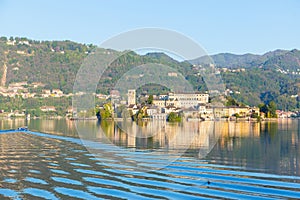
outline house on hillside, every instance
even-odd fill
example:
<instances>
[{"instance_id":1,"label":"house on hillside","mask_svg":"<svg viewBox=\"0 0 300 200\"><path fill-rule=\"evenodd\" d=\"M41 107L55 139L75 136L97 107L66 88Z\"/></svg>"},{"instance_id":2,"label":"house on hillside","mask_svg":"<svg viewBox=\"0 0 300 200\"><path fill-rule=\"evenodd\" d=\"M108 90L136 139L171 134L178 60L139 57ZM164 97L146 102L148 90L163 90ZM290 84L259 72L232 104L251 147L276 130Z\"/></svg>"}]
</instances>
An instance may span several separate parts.
<instances>
[{"instance_id":1,"label":"house on hillside","mask_svg":"<svg viewBox=\"0 0 300 200\"><path fill-rule=\"evenodd\" d=\"M52 92L51 96L58 97L64 96L63 95L63 91L62 91L59 89L53 89Z\"/></svg>"},{"instance_id":2,"label":"house on hillside","mask_svg":"<svg viewBox=\"0 0 300 200\"><path fill-rule=\"evenodd\" d=\"M148 106L147 109L146 113L147 111L147 115L151 116L156 114L160 113L160 108L157 106L155 106L151 105L153 106Z\"/></svg>"},{"instance_id":3,"label":"house on hillside","mask_svg":"<svg viewBox=\"0 0 300 200\"><path fill-rule=\"evenodd\" d=\"M139 108L136 104L132 104L130 105L129 105L127 109L128 109L129 112L133 115L134 115L139 111L140 107Z\"/></svg>"},{"instance_id":4,"label":"house on hillside","mask_svg":"<svg viewBox=\"0 0 300 200\"><path fill-rule=\"evenodd\" d=\"M50 111L55 112L56 110L57 109L53 106L44 106L40 107L41 111L44 112L52 112Z\"/></svg>"}]
</instances>

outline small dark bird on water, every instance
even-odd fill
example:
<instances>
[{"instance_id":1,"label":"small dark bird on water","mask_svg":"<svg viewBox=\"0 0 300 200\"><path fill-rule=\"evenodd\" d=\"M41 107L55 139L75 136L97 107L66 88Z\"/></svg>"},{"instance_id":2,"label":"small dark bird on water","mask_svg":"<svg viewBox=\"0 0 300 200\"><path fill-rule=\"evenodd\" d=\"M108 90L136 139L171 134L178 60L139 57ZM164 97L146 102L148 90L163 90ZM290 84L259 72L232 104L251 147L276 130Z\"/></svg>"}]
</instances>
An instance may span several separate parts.
<instances>
[{"instance_id":1,"label":"small dark bird on water","mask_svg":"<svg viewBox=\"0 0 300 200\"><path fill-rule=\"evenodd\" d=\"M210 183L209 179L207 182L208 186Z\"/></svg>"}]
</instances>

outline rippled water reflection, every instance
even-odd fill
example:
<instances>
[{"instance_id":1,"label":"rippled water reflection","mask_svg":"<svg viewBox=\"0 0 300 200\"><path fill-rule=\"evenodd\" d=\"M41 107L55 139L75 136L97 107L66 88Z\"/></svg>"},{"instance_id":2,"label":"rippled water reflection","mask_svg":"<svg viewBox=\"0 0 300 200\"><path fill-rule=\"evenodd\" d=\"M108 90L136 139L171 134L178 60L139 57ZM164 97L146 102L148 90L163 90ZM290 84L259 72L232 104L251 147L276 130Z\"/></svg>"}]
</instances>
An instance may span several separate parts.
<instances>
[{"instance_id":1,"label":"rippled water reflection","mask_svg":"<svg viewBox=\"0 0 300 200\"><path fill-rule=\"evenodd\" d=\"M124 198L131 199L176 198L180 199L221 198L300 198L300 172L299 125L298 121L289 121L278 123L236 123L220 122L223 126L213 123L213 135L206 137L196 137L188 151L178 159L169 165L157 171L138 172L118 160L104 156L96 157L83 146L80 139L76 137L76 131L73 122L61 120L31 120L28 125L33 132L0 132L0 200L6 197L16 199L34 199L38 197L49 199L91 199ZM158 134L149 138L133 140L120 130L113 123L103 124L82 121L87 132L86 137L90 141L100 141L102 137L99 128L106 129L106 136L114 144L129 148L133 153L140 154L139 158L143 162L143 154L148 150L152 151L168 145L175 148L178 144L167 139L177 130L182 130L182 125L165 125L170 132L167 138ZM218 139L211 152L203 159L199 147L206 147L217 135ZM8 129L24 125L26 121L2 121L1 129ZM150 161L155 164L161 159L154 154ZM190 124L189 129L199 131L198 125ZM47 134L39 132L52 133Z\"/></svg>"}]
</instances>

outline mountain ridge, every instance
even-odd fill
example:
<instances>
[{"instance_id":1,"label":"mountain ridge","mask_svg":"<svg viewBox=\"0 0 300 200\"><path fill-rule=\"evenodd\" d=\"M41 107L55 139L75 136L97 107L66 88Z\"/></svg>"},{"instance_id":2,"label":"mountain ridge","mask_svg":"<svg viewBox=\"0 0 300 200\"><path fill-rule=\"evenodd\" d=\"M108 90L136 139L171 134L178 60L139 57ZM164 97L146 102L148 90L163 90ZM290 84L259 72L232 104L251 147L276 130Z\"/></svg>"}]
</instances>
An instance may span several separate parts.
<instances>
[{"instance_id":1,"label":"mountain ridge","mask_svg":"<svg viewBox=\"0 0 300 200\"><path fill-rule=\"evenodd\" d=\"M296 49L289 50L275 49L277 50L267 52L261 55L248 53L244 54L222 53L212 55L208 56L203 56L190 61L192 62L190 63L197 64L204 64L209 62L209 57L211 58L216 66L216 67L223 68L228 68L232 69L239 68L265 67L265 64L267 68L270 62L271 62L270 59L278 59L282 60L286 62L292 58L296 60L300 60L300 51ZM285 68L287 67L285 63L281 63L280 67ZM296 66L300 68L300 62L296 62ZM290 67L290 65L287 66Z\"/></svg>"},{"instance_id":2,"label":"mountain ridge","mask_svg":"<svg viewBox=\"0 0 300 200\"><path fill-rule=\"evenodd\" d=\"M259 54L247 53L243 54L225 53L221 53L205 56L200 57L195 59L186 61L192 64L208 64L212 63L218 68L225 68L234 69L241 68L264 67L269 67L270 63L276 66L276 63L270 61L277 59L279 60L283 60L286 62L289 60L294 60L293 67L292 64L287 65L285 62L280 64L281 69L290 69L290 68L294 69L300 66L300 50L296 49L289 50L277 49L276 50L267 52L263 54ZM180 61L175 60L167 55L163 53L159 52L160 53L149 53L144 56L159 58L165 57L164 58L166 61L168 59L179 63Z\"/></svg>"}]
</instances>

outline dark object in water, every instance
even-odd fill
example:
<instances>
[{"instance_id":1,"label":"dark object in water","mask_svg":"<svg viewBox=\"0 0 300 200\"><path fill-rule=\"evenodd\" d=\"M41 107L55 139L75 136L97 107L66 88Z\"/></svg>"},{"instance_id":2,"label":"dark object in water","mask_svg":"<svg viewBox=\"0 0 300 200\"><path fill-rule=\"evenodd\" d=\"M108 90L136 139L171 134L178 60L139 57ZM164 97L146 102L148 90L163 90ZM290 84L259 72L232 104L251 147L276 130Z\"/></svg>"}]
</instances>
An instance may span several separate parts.
<instances>
[{"instance_id":1,"label":"dark object in water","mask_svg":"<svg viewBox=\"0 0 300 200\"><path fill-rule=\"evenodd\" d=\"M24 126L26 127L21 127L17 128L17 131L28 131L28 127Z\"/></svg>"}]
</instances>

